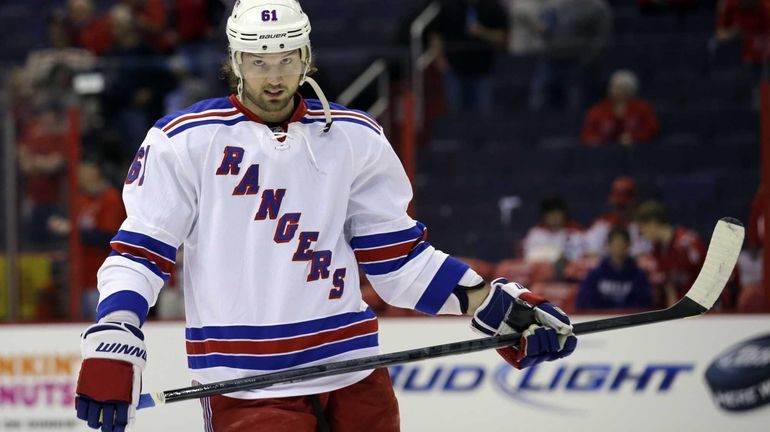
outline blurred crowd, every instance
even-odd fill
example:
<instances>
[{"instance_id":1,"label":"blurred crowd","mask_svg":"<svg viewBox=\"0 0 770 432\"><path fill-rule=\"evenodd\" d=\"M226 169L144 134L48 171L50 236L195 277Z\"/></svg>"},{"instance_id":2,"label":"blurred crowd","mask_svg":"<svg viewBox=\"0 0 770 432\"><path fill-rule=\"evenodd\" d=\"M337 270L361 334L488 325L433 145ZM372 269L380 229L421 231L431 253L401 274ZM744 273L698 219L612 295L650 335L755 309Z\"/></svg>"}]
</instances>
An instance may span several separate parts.
<instances>
[{"instance_id":1,"label":"blurred crowd","mask_svg":"<svg viewBox=\"0 0 770 432\"><path fill-rule=\"evenodd\" d=\"M148 128L164 114L184 108L196 100L226 94L228 88L218 74L226 53L222 25L233 0L61 0L47 15L47 37L41 48L30 52L25 62L8 73L5 89L12 106L19 168L23 300L32 306L22 309L23 319L88 318L94 314L96 270L110 251L109 241L125 216L120 197L122 181ZM662 132L654 104L640 96L641 81L634 71L618 68L605 83L596 80L598 65L613 33L613 2L604 0L441 0L442 8L426 39L441 77L446 111L453 113L473 111L484 116L494 111L491 80L496 58L513 54L537 57L525 108L534 113L550 110L569 110L584 118L579 141L589 147L612 145L632 146L652 140ZM567 203L560 197L543 197L539 221L517 244L515 255L495 262L464 257L486 279L503 276L527 284L571 310L635 309L667 306L682 295L693 281L705 255L704 241L698 234L670 219L662 202L639 196L634 178L619 177L609 187L606 214L597 209L595 221L585 227L571 219ZM770 0L718 0L712 49L737 40L742 46L742 62L753 71L770 56ZM760 285L758 254L761 247L761 197L758 192L749 226L750 248L718 305L725 311L751 311L759 288L752 291L744 287ZM686 14L699 6L700 0L637 0L641 12L653 14ZM69 317L67 283L73 262L78 264L81 317ZM181 312L179 289L165 290L159 310L162 317L179 317ZM384 315L410 314L383 304L363 279L365 299ZM82 246L79 259L73 260L66 252L73 234ZM72 139L73 118L66 113L77 105L77 139ZM70 190L67 179L77 175L77 191ZM70 164L73 153L81 156L79 164ZM169 284L178 288L177 277Z\"/></svg>"},{"instance_id":2,"label":"blurred crowd","mask_svg":"<svg viewBox=\"0 0 770 432\"><path fill-rule=\"evenodd\" d=\"M502 107L493 107L496 58L507 56L533 56L538 60L530 79L526 109L534 113L564 110L584 118L579 140L585 147L612 146L632 147L654 141L663 132L654 104L639 95L640 79L632 70L616 69L605 83L598 82L599 64L612 37L613 7L620 2L599 0L445 0L428 39L443 83L446 110L450 115L489 116ZM681 298L694 281L705 258L706 246L698 232L670 218L665 204L656 197L638 197L635 180L623 175L612 182L607 200L609 211L599 215L586 227L572 219L563 197L548 197L541 202L540 223L530 229L517 246L513 257L495 262L466 258L486 279L503 276L529 285L532 289L558 301L565 310L590 312L611 309L643 309L668 307ZM733 59L738 68L750 69L754 82L739 82L736 86L753 86L756 95L761 65L770 58L770 2L763 0L718 0L712 36L707 48L713 53L732 43L740 43L743 57ZM749 218L749 209L737 216L748 221L749 244L716 307L723 311L762 311L764 306L760 259L762 198L758 190ZM669 14L684 18L700 6L700 0L638 0L639 13L654 16ZM378 302L373 292L368 297L387 313L411 315ZM510 100L511 107L522 102Z\"/></svg>"},{"instance_id":3,"label":"blurred crowd","mask_svg":"<svg viewBox=\"0 0 770 432\"><path fill-rule=\"evenodd\" d=\"M517 281L546 296L568 312L598 313L609 310L638 310L669 307L685 295L694 282L703 264L707 245L698 233L669 219L665 204L656 199L641 199L637 191L636 182L631 178L622 175L613 181L607 194L607 211L598 215L587 228L571 218L567 204L561 197L548 197L541 202L539 223L528 230L526 235L519 243L514 257L495 262L489 262L471 257L462 257L487 280L502 277ZM761 271L757 258L762 243L763 229L761 196L758 192L748 220L748 249L742 255L715 307L722 312L758 312L763 310L762 302ZM380 301L364 280L366 299L383 313L398 316L413 316L414 312L393 308Z\"/></svg>"},{"instance_id":4,"label":"blurred crowd","mask_svg":"<svg viewBox=\"0 0 770 432\"><path fill-rule=\"evenodd\" d=\"M65 0L45 14L47 34L41 48L29 52L25 63L14 68L7 76L5 87L11 106L16 137L20 187L19 207L21 264L22 317L44 319L63 318L71 314L69 293L64 287L76 280L80 283L82 318L93 316L96 302L96 271L110 250L109 242L125 217L120 192L124 177L146 132L156 120L169 112L180 110L200 99L225 94L228 86L219 78L219 68L226 55L224 36L220 27L230 4L217 0L115 0L111 1ZM74 229L81 245L79 256L73 260L70 239ZM72 190L68 180L77 177L77 190ZM69 110L76 107L77 119L69 116ZM70 164L73 155L79 155L80 163Z\"/></svg>"}]
</instances>

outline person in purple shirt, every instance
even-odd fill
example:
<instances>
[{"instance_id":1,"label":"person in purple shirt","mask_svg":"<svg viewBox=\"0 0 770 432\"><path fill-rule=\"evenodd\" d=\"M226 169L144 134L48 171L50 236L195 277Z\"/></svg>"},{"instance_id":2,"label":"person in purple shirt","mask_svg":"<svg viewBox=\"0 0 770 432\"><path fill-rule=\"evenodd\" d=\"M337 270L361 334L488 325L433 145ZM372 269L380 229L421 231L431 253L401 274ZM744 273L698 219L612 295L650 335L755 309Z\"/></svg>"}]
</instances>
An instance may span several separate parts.
<instances>
[{"instance_id":1,"label":"person in purple shirt","mask_svg":"<svg viewBox=\"0 0 770 432\"><path fill-rule=\"evenodd\" d=\"M603 309L648 308L652 306L651 289L646 274L640 269L629 253L630 243L630 237L628 231L621 227L613 227L608 234L608 254L595 269L591 271L581 283L576 303L576 309Z\"/></svg>"}]
</instances>

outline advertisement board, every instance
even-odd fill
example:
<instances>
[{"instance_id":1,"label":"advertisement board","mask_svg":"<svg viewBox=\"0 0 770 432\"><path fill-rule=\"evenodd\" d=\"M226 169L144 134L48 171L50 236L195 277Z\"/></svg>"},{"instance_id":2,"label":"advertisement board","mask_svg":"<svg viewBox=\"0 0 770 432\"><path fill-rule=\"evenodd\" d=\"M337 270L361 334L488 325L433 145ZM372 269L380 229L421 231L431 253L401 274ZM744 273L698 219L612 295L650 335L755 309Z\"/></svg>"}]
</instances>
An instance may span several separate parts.
<instances>
[{"instance_id":1,"label":"advertisement board","mask_svg":"<svg viewBox=\"0 0 770 432\"><path fill-rule=\"evenodd\" d=\"M563 361L543 364L525 371L512 370L492 351L456 356L397 366L390 370L400 403L403 431L508 431L512 430L631 431L765 431L770 423L770 315L722 316L718 315L590 335L581 338L576 353ZM83 324L0 326L3 343L0 347L0 431L90 431L74 419L73 394L79 363L78 335ZM184 327L182 323L150 323L145 326L149 356L144 381L145 392L189 386L184 350ZM474 338L465 319L451 318L427 319L381 319L381 342L385 352ZM192 400L139 412L135 431L203 430L199 405ZM581 315L576 321L596 318Z\"/></svg>"},{"instance_id":2,"label":"advertisement board","mask_svg":"<svg viewBox=\"0 0 770 432\"><path fill-rule=\"evenodd\" d=\"M476 430L487 431L522 430L621 431L766 431L770 422L770 321L769 317L712 316L590 335L580 338L578 349L572 356L559 362L545 363L524 371L512 370L491 351L398 366L392 369L392 378L398 393L405 430ZM443 341L454 340L445 334L466 335L463 322L432 322L419 326L406 322L388 322L388 335L434 335ZM386 339L384 345L389 349L404 349L407 344Z\"/></svg>"}]
</instances>

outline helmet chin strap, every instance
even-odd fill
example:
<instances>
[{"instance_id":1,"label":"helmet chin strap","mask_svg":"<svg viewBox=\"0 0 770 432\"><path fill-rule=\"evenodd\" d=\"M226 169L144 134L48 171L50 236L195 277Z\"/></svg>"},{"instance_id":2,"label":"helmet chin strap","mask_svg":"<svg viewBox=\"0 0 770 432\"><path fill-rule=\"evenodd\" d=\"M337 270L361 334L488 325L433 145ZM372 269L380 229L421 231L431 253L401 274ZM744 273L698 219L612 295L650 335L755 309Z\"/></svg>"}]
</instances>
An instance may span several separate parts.
<instances>
[{"instance_id":1,"label":"helmet chin strap","mask_svg":"<svg viewBox=\"0 0 770 432\"><path fill-rule=\"evenodd\" d=\"M317 82L310 77L306 77L301 81L307 82L312 88L321 102L323 108L325 119L325 125L322 131L325 133L329 131L333 122L331 115L330 107L328 101Z\"/></svg>"},{"instance_id":2,"label":"helmet chin strap","mask_svg":"<svg viewBox=\"0 0 770 432\"><path fill-rule=\"evenodd\" d=\"M325 118L325 125L322 131L324 133L329 131L333 122L330 107L327 98L316 81L307 75L307 71L311 67L312 61L312 52L310 46L306 45L300 49L300 55L305 64L305 70L299 84L300 86L306 82L308 83L316 94L322 105Z\"/></svg>"}]
</instances>

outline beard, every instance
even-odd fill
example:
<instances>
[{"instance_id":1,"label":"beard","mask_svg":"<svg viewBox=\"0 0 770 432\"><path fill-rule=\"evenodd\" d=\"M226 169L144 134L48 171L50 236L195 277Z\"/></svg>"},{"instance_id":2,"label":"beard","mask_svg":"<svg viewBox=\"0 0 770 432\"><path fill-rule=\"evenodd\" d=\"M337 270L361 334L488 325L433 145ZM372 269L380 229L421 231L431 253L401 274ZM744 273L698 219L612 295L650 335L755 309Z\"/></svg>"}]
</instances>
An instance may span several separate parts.
<instances>
[{"instance_id":1,"label":"beard","mask_svg":"<svg viewBox=\"0 0 770 432\"><path fill-rule=\"evenodd\" d=\"M274 87L263 87L257 90L245 84L244 89L244 94L246 98L261 110L268 113L280 112L285 109L293 100L294 95L297 91L290 92L288 88L284 86ZM269 97L265 92L265 90L277 91L280 90L282 91L281 95L277 97Z\"/></svg>"}]
</instances>

